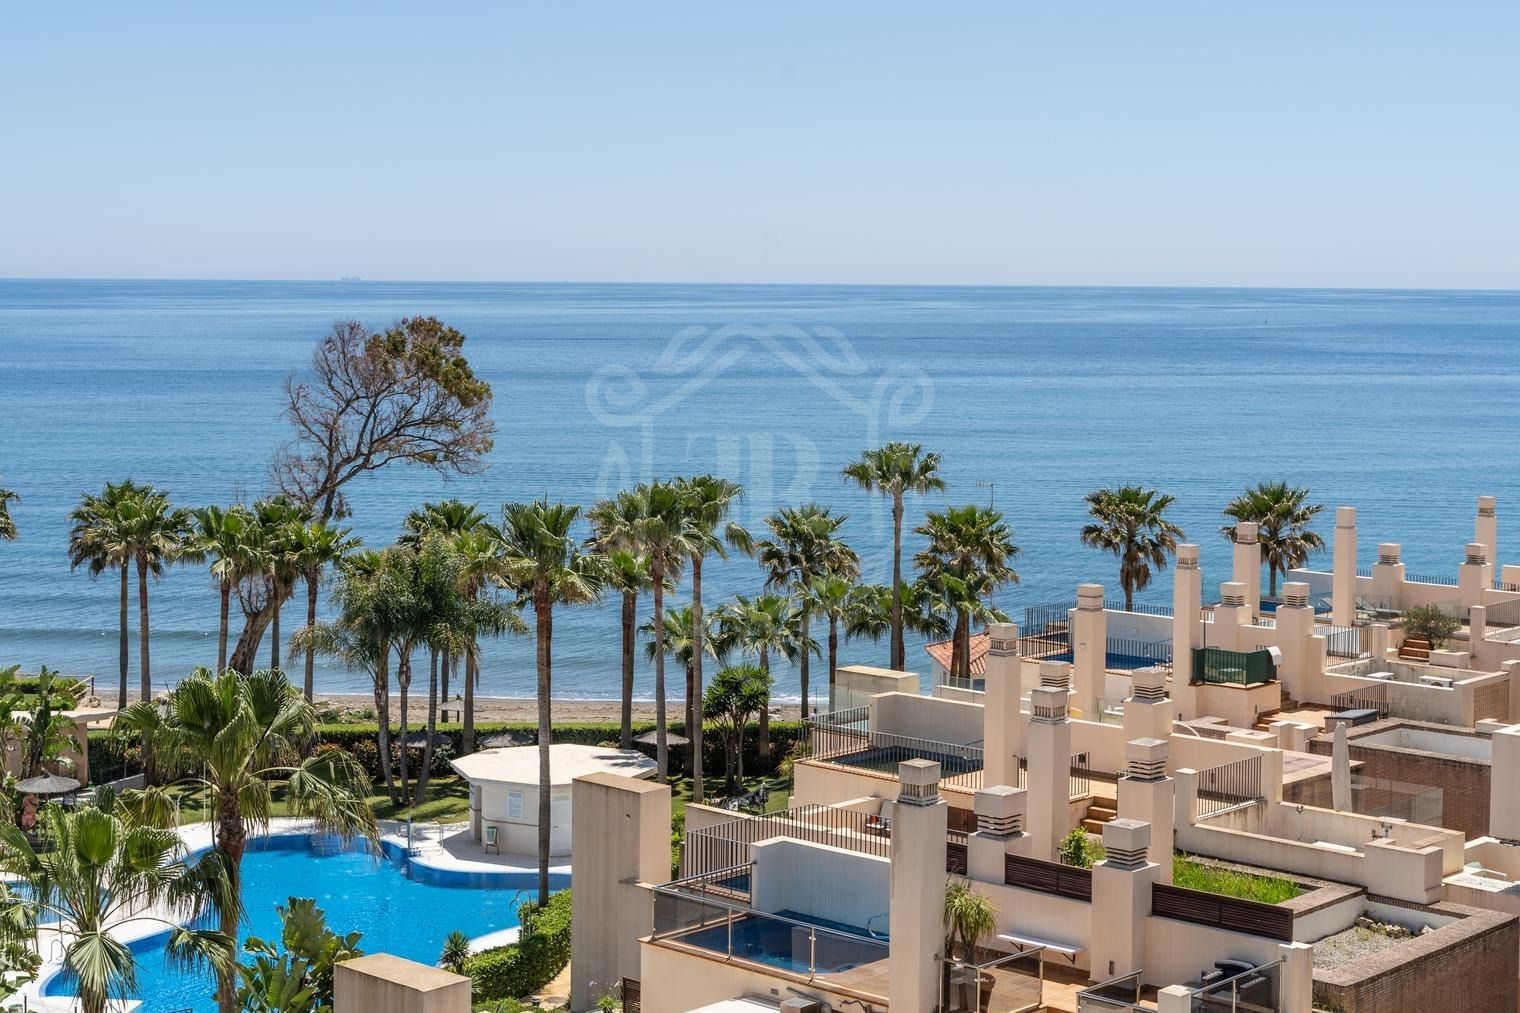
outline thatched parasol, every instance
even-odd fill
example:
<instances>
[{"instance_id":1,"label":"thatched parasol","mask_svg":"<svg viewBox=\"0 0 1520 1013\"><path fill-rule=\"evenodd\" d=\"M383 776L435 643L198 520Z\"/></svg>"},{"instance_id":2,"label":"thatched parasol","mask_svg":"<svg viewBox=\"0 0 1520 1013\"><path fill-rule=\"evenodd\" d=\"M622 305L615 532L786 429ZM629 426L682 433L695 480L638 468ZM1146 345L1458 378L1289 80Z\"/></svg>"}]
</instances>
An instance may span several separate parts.
<instances>
[{"instance_id":1,"label":"thatched parasol","mask_svg":"<svg viewBox=\"0 0 1520 1013\"><path fill-rule=\"evenodd\" d=\"M634 737L633 742L651 746L658 746L657 731L652 730ZM676 733L667 732L666 737L667 747L680 747L689 745L689 739Z\"/></svg>"},{"instance_id":2,"label":"thatched parasol","mask_svg":"<svg viewBox=\"0 0 1520 1013\"><path fill-rule=\"evenodd\" d=\"M45 774L19 781L14 785L18 793L42 796L64 794L77 791L82 785L77 779L55 774Z\"/></svg>"}]
</instances>

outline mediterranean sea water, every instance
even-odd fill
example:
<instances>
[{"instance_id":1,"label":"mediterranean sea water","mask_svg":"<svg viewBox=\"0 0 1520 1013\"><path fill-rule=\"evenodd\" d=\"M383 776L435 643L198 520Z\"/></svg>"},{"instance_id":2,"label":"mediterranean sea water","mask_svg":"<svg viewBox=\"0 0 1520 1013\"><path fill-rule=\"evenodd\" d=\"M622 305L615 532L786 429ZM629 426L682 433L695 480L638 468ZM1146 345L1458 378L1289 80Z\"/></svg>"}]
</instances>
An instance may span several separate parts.
<instances>
[{"instance_id":1,"label":"mediterranean sea water","mask_svg":"<svg viewBox=\"0 0 1520 1013\"><path fill-rule=\"evenodd\" d=\"M1312 487L1327 541L1336 504L1359 507L1362 563L1370 566L1379 540L1401 541L1410 573L1455 574L1481 492L1500 497L1500 559L1520 560L1518 465L1520 292L752 286L50 281L0 281L0 485L18 491L19 541L0 544L0 661L116 678L115 582L68 570L66 514L81 494L123 477L157 483L188 507L265 492L270 450L288 435L280 387L335 319L356 317L377 328L403 315L434 314L466 332L469 361L495 387L496 448L483 475L448 481L428 471L395 467L353 483L351 526L373 547L392 541L406 512L427 499L457 495L497 512L502 501L547 495L586 505L627 481L708 470L738 478L748 489L738 518L754 529L775 506L817 499L849 515L844 533L862 555L867 578L888 579L891 523L884 505L844 483L838 472L865 447L907 438L943 453L947 493L909 501L910 519L947 503L994 502L1016 529L1021 583L998 596L1004 609L1071 599L1077 582L1102 581L1117 598L1116 561L1078 544L1085 491L1135 481L1176 495L1175 519L1203 549L1206 589L1228 578L1230 550L1219 532L1221 506L1247 483L1281 478ZM215 660L216 597L204 568L179 566L150 588L155 683ZM594 698L617 695L619 630L615 605L571 609L555 621L555 695ZM532 696L533 641L516 637L487 645L483 694ZM706 603L760 589L761 571L744 558L707 569ZM323 664L318 685L332 692L368 690L368 677ZM884 664L886 643L850 643L841 660ZM1169 602L1171 577L1163 573L1141 600ZM778 696L797 694L795 675L778 673ZM640 669L640 696L653 690L648 666ZM910 661L928 669L919 644L910 644ZM302 622L299 606L288 608L285 629Z\"/></svg>"}]
</instances>

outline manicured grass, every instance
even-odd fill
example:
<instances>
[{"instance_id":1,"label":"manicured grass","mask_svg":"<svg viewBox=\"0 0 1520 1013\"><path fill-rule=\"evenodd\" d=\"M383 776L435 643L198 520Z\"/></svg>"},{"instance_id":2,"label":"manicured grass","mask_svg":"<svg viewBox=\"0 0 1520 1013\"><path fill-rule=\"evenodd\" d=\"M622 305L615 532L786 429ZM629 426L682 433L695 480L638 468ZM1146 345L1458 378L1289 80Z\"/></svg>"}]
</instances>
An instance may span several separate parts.
<instances>
[{"instance_id":1,"label":"manicured grass","mask_svg":"<svg viewBox=\"0 0 1520 1013\"><path fill-rule=\"evenodd\" d=\"M1297 896L1300 891L1297 883L1278 877L1245 873L1216 868L1196 861L1183 854L1174 854L1173 859L1173 885L1180 887L1270 904L1277 904Z\"/></svg>"},{"instance_id":2,"label":"manicured grass","mask_svg":"<svg viewBox=\"0 0 1520 1013\"><path fill-rule=\"evenodd\" d=\"M402 807L392 802L381 786L379 791L368 796L367 800L377 819L403 819L410 817L419 822L458 823L468 820L468 783L456 776L430 778L426 799L411 807ZM179 794L181 824L204 822L208 817L204 794L185 791ZM281 793L277 791L274 806L274 816L291 815L289 808Z\"/></svg>"},{"instance_id":3,"label":"manicured grass","mask_svg":"<svg viewBox=\"0 0 1520 1013\"><path fill-rule=\"evenodd\" d=\"M765 811L769 813L781 811L788 807L791 793L791 783L776 777L758 776L744 778L741 795L756 789L762 784L768 784L771 792ZM672 817L684 819L685 808L691 800L692 784L690 777L683 775L671 781L672 795ZM716 778L705 778L706 798L703 804L718 805L729 797L725 794L723 777L720 773ZM745 814L736 812L735 818Z\"/></svg>"}]
</instances>

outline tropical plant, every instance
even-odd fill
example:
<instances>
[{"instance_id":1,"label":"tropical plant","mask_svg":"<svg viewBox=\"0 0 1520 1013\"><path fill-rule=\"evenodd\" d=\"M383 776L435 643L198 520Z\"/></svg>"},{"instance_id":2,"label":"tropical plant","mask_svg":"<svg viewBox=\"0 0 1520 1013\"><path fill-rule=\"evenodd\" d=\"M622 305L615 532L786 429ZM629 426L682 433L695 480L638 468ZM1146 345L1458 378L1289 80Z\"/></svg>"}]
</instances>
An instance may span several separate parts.
<instances>
[{"instance_id":1,"label":"tropical plant","mask_svg":"<svg viewBox=\"0 0 1520 1013\"><path fill-rule=\"evenodd\" d=\"M808 593L814 581L828 573L854 580L859 574L859 557L838 535L847 515L834 515L829 507L811 503L796 508L784 507L764 519L772 536L756 544L757 559L766 573L766 587L791 589L798 598L803 639L810 639L810 611L807 602ZM804 719L810 714L809 656L806 650L799 654L799 676Z\"/></svg>"},{"instance_id":2,"label":"tropical plant","mask_svg":"<svg viewBox=\"0 0 1520 1013\"><path fill-rule=\"evenodd\" d=\"M167 493L146 485L121 503L120 512L127 552L135 565L137 580L141 698L147 700L151 698L150 630L148 591L148 579L150 575L157 579L179 556L190 535L190 515L187 510L174 508Z\"/></svg>"},{"instance_id":3,"label":"tropical plant","mask_svg":"<svg viewBox=\"0 0 1520 1013\"><path fill-rule=\"evenodd\" d=\"M1441 650L1462 625L1459 619L1446 613L1436 604L1414 606L1406 609L1401 617L1405 639L1426 639L1434 650Z\"/></svg>"},{"instance_id":4,"label":"tropical plant","mask_svg":"<svg viewBox=\"0 0 1520 1013\"><path fill-rule=\"evenodd\" d=\"M118 644L119 681L117 699L118 710L126 705L128 692L129 648L128 608L130 570L132 559L122 505L138 495L141 488L130 480L119 483L108 483L100 494L85 494L70 515L69 553L72 570L84 565L92 579L109 570L117 570L119 577Z\"/></svg>"},{"instance_id":5,"label":"tropical plant","mask_svg":"<svg viewBox=\"0 0 1520 1013\"><path fill-rule=\"evenodd\" d=\"M869 623L873 617L863 613L856 615L869 600L855 593L855 586L849 578L832 574L824 574L816 579L806 593L804 608L809 614L822 617L827 622L826 652L828 685L832 687L836 679L841 626L848 632L850 623L858 619Z\"/></svg>"},{"instance_id":6,"label":"tropical plant","mask_svg":"<svg viewBox=\"0 0 1520 1013\"><path fill-rule=\"evenodd\" d=\"M471 953L470 937L461 930L452 930L446 938L439 959L440 966L456 974L465 975L465 967Z\"/></svg>"},{"instance_id":7,"label":"tropical plant","mask_svg":"<svg viewBox=\"0 0 1520 1013\"><path fill-rule=\"evenodd\" d=\"M241 866L250 830L265 831L274 811L274 793L280 790L289 813L313 820L319 832L373 837L377 831L373 814L366 801L368 781L352 754L332 750L301 758L301 748L313 735L317 716L313 707L281 672L264 670L247 676L230 669L219 676L198 668L171 692L167 711L160 717L152 703L144 700L127 708L117 721L124 731L163 724L158 733L170 747L159 761L175 763L181 787L205 793L213 802L214 852L223 857L233 896L241 896ZM237 1007L235 968L229 965L218 969L217 1003L222 1013L234 1013ZM219 929L228 940L237 937L240 903L221 909Z\"/></svg>"},{"instance_id":8,"label":"tropical plant","mask_svg":"<svg viewBox=\"0 0 1520 1013\"><path fill-rule=\"evenodd\" d=\"M988 897L974 890L965 879L952 879L946 885L944 910L945 954L947 958L953 957L957 941L963 959L974 959L974 949L980 939L996 932L996 914Z\"/></svg>"},{"instance_id":9,"label":"tropical plant","mask_svg":"<svg viewBox=\"0 0 1520 1013\"><path fill-rule=\"evenodd\" d=\"M999 511L971 504L928 515L916 530L928 543L914 558L943 608L954 615L951 676L970 680L970 638L973 621L986 618L982 605L999 589L1020 579L1010 563L1022 552L1012 539L1012 532Z\"/></svg>"},{"instance_id":10,"label":"tropical plant","mask_svg":"<svg viewBox=\"0 0 1520 1013\"><path fill-rule=\"evenodd\" d=\"M1125 596L1125 611L1133 610L1134 595L1149 585L1156 570L1165 568L1179 541L1185 537L1182 529L1165 517L1165 511L1175 503L1175 497L1135 485L1125 485L1115 489L1103 488L1087 494L1085 501L1093 521L1082 528L1079 538L1083 544L1112 554L1119 559L1119 580Z\"/></svg>"},{"instance_id":11,"label":"tropical plant","mask_svg":"<svg viewBox=\"0 0 1520 1013\"><path fill-rule=\"evenodd\" d=\"M359 945L363 933L356 931L341 936L328 927L325 914L311 898L289 897L287 905L276 907L281 923L281 937L278 943L250 936L243 948L253 959L238 968L240 983L236 991L239 1008L246 1013L312 1013L333 1008L335 967L338 963L364 955Z\"/></svg>"},{"instance_id":12,"label":"tropical plant","mask_svg":"<svg viewBox=\"0 0 1520 1013\"><path fill-rule=\"evenodd\" d=\"M802 615L788 596L766 592L749 599L741 595L722 609L721 622L736 649L755 656L762 671L769 677L771 670L770 661L773 654L792 660L805 651L817 654L817 645L803 632ZM758 734L759 755L766 759L770 753L769 720L769 695L760 711ZM773 682L768 678L766 684L768 695Z\"/></svg>"},{"instance_id":13,"label":"tropical plant","mask_svg":"<svg viewBox=\"0 0 1520 1013\"><path fill-rule=\"evenodd\" d=\"M1090 868L1104 857L1103 845L1079 826L1074 828L1059 841L1057 847L1058 860L1065 865L1081 868Z\"/></svg>"},{"instance_id":14,"label":"tropical plant","mask_svg":"<svg viewBox=\"0 0 1520 1013\"><path fill-rule=\"evenodd\" d=\"M19 741L23 744L21 777L34 777L45 772L44 764L57 761L71 754L75 747L74 733L76 722L54 704L60 688L57 672L41 666L34 687L34 702L30 708L17 713L11 712L11 719L15 724Z\"/></svg>"},{"instance_id":15,"label":"tropical plant","mask_svg":"<svg viewBox=\"0 0 1520 1013\"><path fill-rule=\"evenodd\" d=\"M1306 503L1310 490L1305 487L1291 487L1284 481L1260 483L1232 499L1222 513L1233 522L1220 529L1227 540L1234 541L1236 531L1235 522L1256 522L1263 563L1269 568L1269 595L1276 596L1279 573L1285 578L1290 570L1305 565L1310 554L1324 549L1324 539L1310 527L1315 517L1323 511L1323 505Z\"/></svg>"},{"instance_id":16,"label":"tropical plant","mask_svg":"<svg viewBox=\"0 0 1520 1013\"><path fill-rule=\"evenodd\" d=\"M620 749L632 748L632 708L639 595L652 587L653 576L650 556L638 549L634 533L642 512L643 499L639 492L624 490L613 497L596 503L587 513L593 532L587 544L605 557L604 573L607 590L620 594L621 676Z\"/></svg>"},{"instance_id":17,"label":"tropical plant","mask_svg":"<svg viewBox=\"0 0 1520 1013\"><path fill-rule=\"evenodd\" d=\"M219 595L218 645L216 671L225 670L227 659L231 595L238 584L256 571L256 556L249 541L255 521L251 511L239 504L228 508L209 506L193 511L194 528L182 551L182 558L199 562L209 562L211 575L216 582Z\"/></svg>"},{"instance_id":18,"label":"tropical plant","mask_svg":"<svg viewBox=\"0 0 1520 1013\"><path fill-rule=\"evenodd\" d=\"M690 736L695 711L690 707L690 695L695 692L696 640L692 635L692 607L667 608L664 618L662 641L667 659L676 662L684 672L686 691L688 695L687 730ZM722 622L720 614L709 614L703 621L702 654L709 658L720 661L725 659L732 647L732 633ZM655 643L654 639L655 625L652 619L639 627L639 631L647 638L644 644L644 654L647 660L654 660Z\"/></svg>"},{"instance_id":19,"label":"tropical plant","mask_svg":"<svg viewBox=\"0 0 1520 1013\"><path fill-rule=\"evenodd\" d=\"M411 512L403 521L404 532L399 542L416 547L429 536L443 536L452 543L464 535L494 533L494 529L476 504L450 499L435 503L425 503L421 509ZM441 673L441 685L439 691L444 702L443 720L448 721L447 704L453 667L454 655L451 650L431 650L430 667ZM461 587L461 592L473 597L473 593Z\"/></svg>"},{"instance_id":20,"label":"tropical plant","mask_svg":"<svg viewBox=\"0 0 1520 1013\"><path fill-rule=\"evenodd\" d=\"M499 584L505 573L502 540L494 525L485 525L479 528L457 533L452 537L451 548L458 558L461 592L470 600L500 604L491 590ZM503 622L494 628L488 623L477 623L470 651L465 656L464 686L462 696L462 755L473 753L475 746L475 698L482 651L480 639L483 634L526 633L526 627L517 609L502 614Z\"/></svg>"},{"instance_id":21,"label":"tropical plant","mask_svg":"<svg viewBox=\"0 0 1520 1013\"><path fill-rule=\"evenodd\" d=\"M600 568L591 557L582 553L571 533L579 514L579 507L544 500L504 505L501 526L507 585L517 591L520 601L533 609L537 678L539 775L538 794L538 902L547 904L550 892L548 874L551 825L552 661L553 614L555 606L596 602L601 590Z\"/></svg>"},{"instance_id":22,"label":"tropical plant","mask_svg":"<svg viewBox=\"0 0 1520 1013\"><path fill-rule=\"evenodd\" d=\"M705 711L718 728L725 755L725 791L732 795L743 781L743 735L751 719L766 706L772 681L770 675L755 664L730 665L719 670L706 690Z\"/></svg>"},{"instance_id":23,"label":"tropical plant","mask_svg":"<svg viewBox=\"0 0 1520 1013\"><path fill-rule=\"evenodd\" d=\"M241 911L224 855L212 850L191 863L176 830L135 824L106 796L99 805L68 811L54 805L43 806L41 817L44 848L35 847L22 831L8 822L0 828L0 936L9 944L34 942L40 922L49 920L61 943L63 971L86 1013L103 1013L110 1000L129 997L137 988L137 956L115 933L128 923L159 923L168 933L166 949L169 961L184 967L206 963L222 976L233 972L233 933L196 927L199 916L214 912L235 929Z\"/></svg>"},{"instance_id":24,"label":"tropical plant","mask_svg":"<svg viewBox=\"0 0 1520 1013\"><path fill-rule=\"evenodd\" d=\"M349 529L327 522L314 521L290 530L291 561L296 572L305 579L307 586L306 626L316 625L319 590L324 571L360 546L360 539L352 536ZM314 669L315 653L307 651L305 655L303 692L307 700L312 700L314 691Z\"/></svg>"},{"instance_id":25,"label":"tropical plant","mask_svg":"<svg viewBox=\"0 0 1520 1013\"><path fill-rule=\"evenodd\" d=\"M904 630L931 640L949 637L951 628L943 603L943 591L925 577L901 584L897 597L898 611ZM878 584L858 584L852 590L846 614L846 636L850 639L868 639L874 642L890 632L893 593L889 586Z\"/></svg>"},{"instance_id":26,"label":"tropical plant","mask_svg":"<svg viewBox=\"0 0 1520 1013\"><path fill-rule=\"evenodd\" d=\"M265 587L263 601L275 603L269 629L271 638L269 669L281 670L281 609L302 574L301 560L299 556L301 534L311 517L310 507L281 495L260 500L254 505L257 557L262 566L262 577Z\"/></svg>"},{"instance_id":27,"label":"tropical plant","mask_svg":"<svg viewBox=\"0 0 1520 1013\"><path fill-rule=\"evenodd\" d=\"M889 667L901 671L905 666L904 618L902 611L902 541L905 494L924 494L945 489L945 483L938 473L941 456L937 453L923 453L922 445L904 442L891 442L882 447L863 452L860 459L844 468L843 475L868 492L875 492L890 498L893 524L893 560L891 581Z\"/></svg>"}]
</instances>

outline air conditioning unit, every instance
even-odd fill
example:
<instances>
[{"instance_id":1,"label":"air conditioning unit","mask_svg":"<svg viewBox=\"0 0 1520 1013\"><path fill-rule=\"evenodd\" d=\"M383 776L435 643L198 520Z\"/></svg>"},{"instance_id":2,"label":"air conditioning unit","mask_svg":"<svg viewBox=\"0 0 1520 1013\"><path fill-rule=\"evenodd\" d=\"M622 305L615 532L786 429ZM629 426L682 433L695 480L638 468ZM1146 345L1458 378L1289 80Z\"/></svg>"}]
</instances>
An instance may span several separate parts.
<instances>
[{"instance_id":1,"label":"air conditioning unit","mask_svg":"<svg viewBox=\"0 0 1520 1013\"><path fill-rule=\"evenodd\" d=\"M793 997L781 1003L780 1008L784 1013L823 1013L823 1005L816 1000L804 997Z\"/></svg>"}]
</instances>

